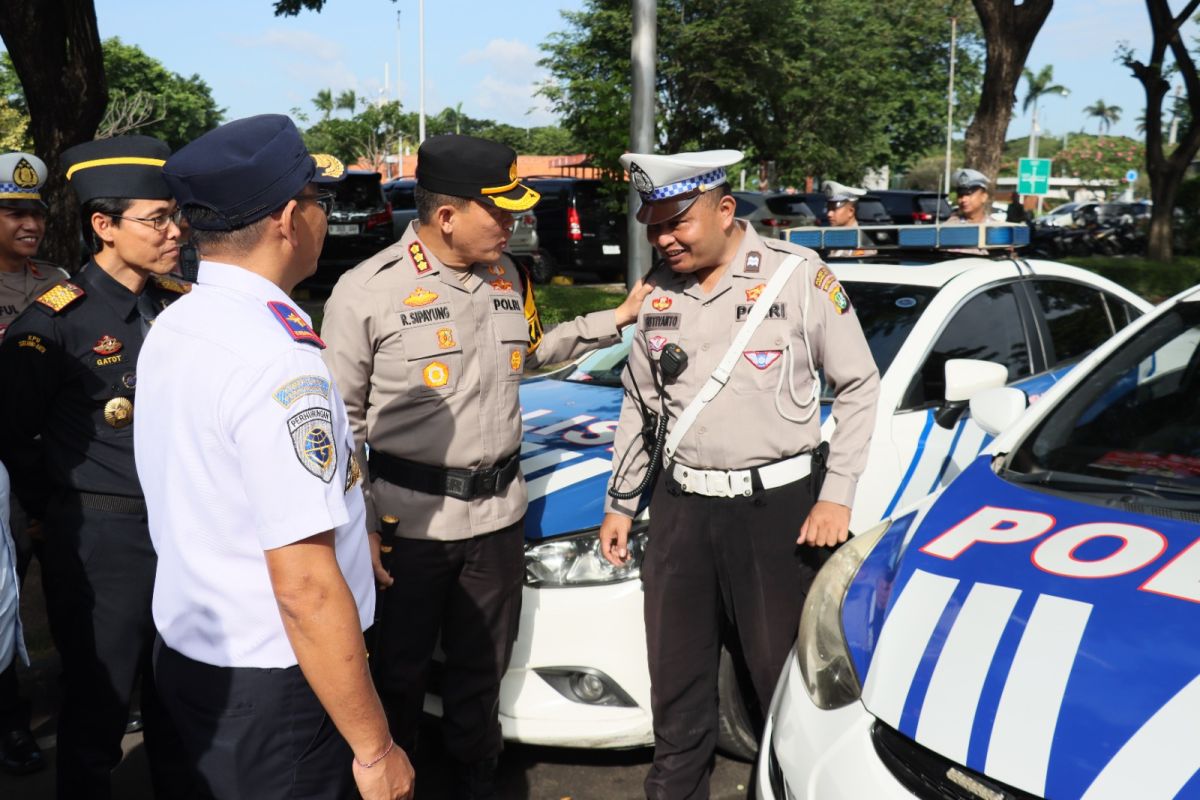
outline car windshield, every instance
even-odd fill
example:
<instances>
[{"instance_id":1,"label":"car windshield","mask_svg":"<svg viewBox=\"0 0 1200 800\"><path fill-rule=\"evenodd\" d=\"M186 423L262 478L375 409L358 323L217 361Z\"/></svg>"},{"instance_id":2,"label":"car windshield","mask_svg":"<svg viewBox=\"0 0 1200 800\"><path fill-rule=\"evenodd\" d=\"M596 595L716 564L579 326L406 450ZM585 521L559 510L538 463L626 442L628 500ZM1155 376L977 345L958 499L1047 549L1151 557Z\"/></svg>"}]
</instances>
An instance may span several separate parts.
<instances>
[{"instance_id":1,"label":"car windshield","mask_svg":"<svg viewBox=\"0 0 1200 800\"><path fill-rule=\"evenodd\" d=\"M1067 203L1048 212L1047 216L1069 215L1081 206L1076 203Z\"/></svg>"},{"instance_id":2,"label":"car windshield","mask_svg":"<svg viewBox=\"0 0 1200 800\"><path fill-rule=\"evenodd\" d=\"M949 217L952 212L948 202L943 198L936 196L922 196L917 198L917 203L919 208L922 213L931 214L937 213L943 219Z\"/></svg>"},{"instance_id":3,"label":"car windshield","mask_svg":"<svg viewBox=\"0 0 1200 800\"><path fill-rule=\"evenodd\" d=\"M1184 302L1162 315L1108 357L1092 374L1061 401L1013 453L1005 477L1020 482L1084 491L1119 492L1124 502L1195 509L1200 503L1200 405L1195 401L1200 388L1200 302Z\"/></svg>"},{"instance_id":4,"label":"car windshield","mask_svg":"<svg viewBox=\"0 0 1200 800\"><path fill-rule=\"evenodd\" d=\"M869 346L881 375L885 373L916 322L938 290L933 287L886 283L848 282L843 283L854 305ZM632 329L627 329L622 342L589 355L573 368L554 375L556 379L616 387L621 385L621 375L628 357ZM823 379L823 399L831 400L833 396Z\"/></svg>"},{"instance_id":5,"label":"car windshield","mask_svg":"<svg viewBox=\"0 0 1200 800\"><path fill-rule=\"evenodd\" d=\"M359 212L368 212L378 209L383 205L379 178L376 174L367 176L349 176L336 186L335 205L335 210L348 213Z\"/></svg>"}]
</instances>

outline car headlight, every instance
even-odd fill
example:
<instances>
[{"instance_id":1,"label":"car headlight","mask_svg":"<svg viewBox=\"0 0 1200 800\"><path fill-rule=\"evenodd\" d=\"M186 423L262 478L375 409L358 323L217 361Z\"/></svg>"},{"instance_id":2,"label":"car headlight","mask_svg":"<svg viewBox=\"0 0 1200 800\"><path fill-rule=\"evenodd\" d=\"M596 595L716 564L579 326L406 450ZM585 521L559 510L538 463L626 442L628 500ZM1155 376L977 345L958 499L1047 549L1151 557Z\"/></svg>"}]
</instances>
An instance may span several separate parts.
<instances>
[{"instance_id":1,"label":"car headlight","mask_svg":"<svg viewBox=\"0 0 1200 800\"><path fill-rule=\"evenodd\" d=\"M525 582L527 586L539 588L553 588L602 585L640 578L640 569L647 539L648 521L635 522L628 539L629 561L622 567L614 567L601 554L597 527L583 532L549 540L527 547L525 554Z\"/></svg>"},{"instance_id":2,"label":"car headlight","mask_svg":"<svg viewBox=\"0 0 1200 800\"><path fill-rule=\"evenodd\" d=\"M859 698L861 689L844 636L841 619L842 604L849 586L866 557L890 526L891 520L886 520L862 534L853 537L837 550L817 574L807 596L801 615L796 646L796 655L807 692L815 705L825 710L843 707Z\"/></svg>"}]
</instances>

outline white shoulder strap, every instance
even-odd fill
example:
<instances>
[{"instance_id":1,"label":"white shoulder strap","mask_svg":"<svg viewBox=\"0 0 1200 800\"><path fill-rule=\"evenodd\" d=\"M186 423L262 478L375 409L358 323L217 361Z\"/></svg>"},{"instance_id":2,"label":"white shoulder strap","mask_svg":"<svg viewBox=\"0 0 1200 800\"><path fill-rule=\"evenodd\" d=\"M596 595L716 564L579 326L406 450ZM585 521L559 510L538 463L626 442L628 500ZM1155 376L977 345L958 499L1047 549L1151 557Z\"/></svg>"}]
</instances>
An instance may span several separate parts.
<instances>
[{"instance_id":1,"label":"white shoulder strap","mask_svg":"<svg viewBox=\"0 0 1200 800\"><path fill-rule=\"evenodd\" d=\"M780 266L768 282L755 303L740 331L731 344L716 369L681 415L678 421L673 427L665 445L666 459L672 459L679 444L704 408L715 397L728 381L732 370L737 364L744 349L752 336L769 312L771 306L790 277L802 260L800 255L790 255Z\"/></svg>"}]
</instances>

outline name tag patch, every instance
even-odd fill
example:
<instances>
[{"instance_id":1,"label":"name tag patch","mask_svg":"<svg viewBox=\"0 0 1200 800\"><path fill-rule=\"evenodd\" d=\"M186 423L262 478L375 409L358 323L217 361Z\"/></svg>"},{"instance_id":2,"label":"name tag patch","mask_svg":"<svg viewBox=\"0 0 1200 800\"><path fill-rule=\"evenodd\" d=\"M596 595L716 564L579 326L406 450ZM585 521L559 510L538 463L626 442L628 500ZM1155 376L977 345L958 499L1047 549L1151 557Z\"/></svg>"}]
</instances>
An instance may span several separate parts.
<instances>
[{"instance_id":1,"label":"name tag patch","mask_svg":"<svg viewBox=\"0 0 1200 800\"><path fill-rule=\"evenodd\" d=\"M514 296L498 296L492 298L493 310L496 312L523 312L521 301Z\"/></svg>"},{"instance_id":2,"label":"name tag patch","mask_svg":"<svg viewBox=\"0 0 1200 800\"><path fill-rule=\"evenodd\" d=\"M449 321L451 317L451 311L447 304L413 311L403 311L398 313L402 326L407 327Z\"/></svg>"},{"instance_id":3,"label":"name tag patch","mask_svg":"<svg viewBox=\"0 0 1200 800\"><path fill-rule=\"evenodd\" d=\"M786 320L786 303L773 303L769 309L766 319L775 320ZM748 317L754 306L753 304L740 304L736 306L736 321L740 322L745 320Z\"/></svg>"},{"instance_id":4,"label":"name tag patch","mask_svg":"<svg viewBox=\"0 0 1200 800\"><path fill-rule=\"evenodd\" d=\"M681 315L678 313L665 313L663 314L646 314L643 318L643 326L645 330L654 330L658 329L669 330L677 330L680 326L680 319Z\"/></svg>"},{"instance_id":5,"label":"name tag patch","mask_svg":"<svg viewBox=\"0 0 1200 800\"><path fill-rule=\"evenodd\" d=\"M288 430L294 445L294 450L302 466L311 474L329 484L336 470L337 464L336 447L331 433L332 425L331 410L318 407L306 409L289 418L287 422Z\"/></svg>"}]
</instances>

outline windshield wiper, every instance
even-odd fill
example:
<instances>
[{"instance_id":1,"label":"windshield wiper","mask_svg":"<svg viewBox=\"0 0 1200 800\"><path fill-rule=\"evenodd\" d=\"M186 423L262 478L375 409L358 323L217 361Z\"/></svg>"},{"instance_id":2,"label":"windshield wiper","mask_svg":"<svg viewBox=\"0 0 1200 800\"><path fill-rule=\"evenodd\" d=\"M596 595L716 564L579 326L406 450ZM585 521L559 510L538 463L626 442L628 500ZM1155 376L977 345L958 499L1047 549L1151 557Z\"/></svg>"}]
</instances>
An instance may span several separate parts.
<instances>
[{"instance_id":1,"label":"windshield wiper","mask_svg":"<svg viewBox=\"0 0 1200 800\"><path fill-rule=\"evenodd\" d=\"M1064 471L1049 470L1025 473L1007 469L1001 472L1001 476L1015 483L1071 490L1097 492L1126 492L1160 498L1163 492L1200 498L1200 488L1192 487L1168 481L1157 481L1146 483Z\"/></svg>"}]
</instances>

